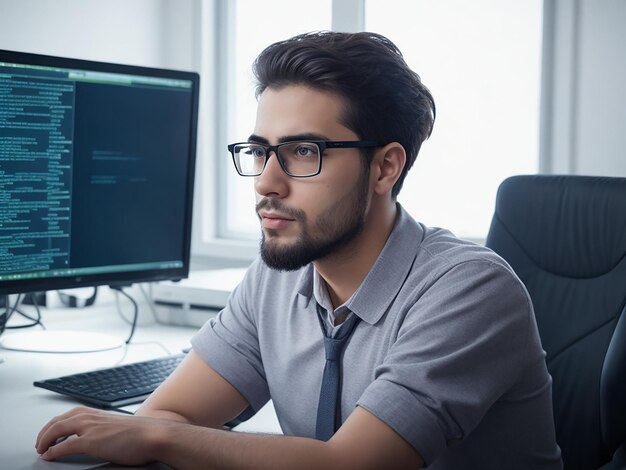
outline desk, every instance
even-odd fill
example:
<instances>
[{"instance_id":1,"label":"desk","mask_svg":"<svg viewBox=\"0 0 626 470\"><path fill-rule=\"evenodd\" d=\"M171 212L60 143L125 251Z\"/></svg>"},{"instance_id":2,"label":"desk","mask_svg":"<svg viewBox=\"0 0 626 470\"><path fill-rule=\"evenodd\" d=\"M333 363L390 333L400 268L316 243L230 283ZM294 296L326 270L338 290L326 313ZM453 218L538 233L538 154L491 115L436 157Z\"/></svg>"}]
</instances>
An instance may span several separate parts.
<instances>
[{"instance_id":1,"label":"desk","mask_svg":"<svg viewBox=\"0 0 626 470\"><path fill-rule=\"evenodd\" d=\"M62 462L47 462L40 459L34 448L36 436L43 425L51 418L62 413L79 404L71 398L32 386L33 381L164 356L170 353L176 353L189 346L189 340L197 328L163 325L155 322L146 303L140 305L139 321L132 343L124 348L100 352L68 354L32 353L0 349L0 424L0 470L74 470L92 468L123 468L84 457L75 457ZM126 338L131 330L117 312L114 303L82 309L54 309L43 312L43 322L49 330L74 330L104 332ZM237 430L280 433L271 402L253 418L239 426ZM170 467L159 464L153 464L142 468L163 469ZM9 336L14 330L3 333Z\"/></svg>"}]
</instances>

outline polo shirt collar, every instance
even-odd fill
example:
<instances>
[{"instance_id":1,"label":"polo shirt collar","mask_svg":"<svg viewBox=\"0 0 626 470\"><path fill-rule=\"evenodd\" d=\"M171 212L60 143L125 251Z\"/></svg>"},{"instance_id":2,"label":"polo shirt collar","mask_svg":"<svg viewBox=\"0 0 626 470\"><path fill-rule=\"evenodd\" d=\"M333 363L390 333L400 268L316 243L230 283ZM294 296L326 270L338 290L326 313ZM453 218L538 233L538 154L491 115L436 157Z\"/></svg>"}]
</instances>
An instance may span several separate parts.
<instances>
[{"instance_id":1,"label":"polo shirt collar","mask_svg":"<svg viewBox=\"0 0 626 470\"><path fill-rule=\"evenodd\" d=\"M414 263L424 235L424 229L397 203L398 212L395 225L384 247L372 268L351 299L348 303L347 307L364 321L370 324L376 324L386 312L399 292Z\"/></svg>"},{"instance_id":2,"label":"polo shirt collar","mask_svg":"<svg viewBox=\"0 0 626 470\"><path fill-rule=\"evenodd\" d=\"M368 274L355 293L347 303L347 307L364 321L370 324L377 323L389 307L400 290L414 262L422 240L424 236L424 229L397 203L398 212L395 225L381 253ZM312 263L305 267L295 290L306 299L306 305L313 297L313 283L314 267Z\"/></svg>"}]
</instances>

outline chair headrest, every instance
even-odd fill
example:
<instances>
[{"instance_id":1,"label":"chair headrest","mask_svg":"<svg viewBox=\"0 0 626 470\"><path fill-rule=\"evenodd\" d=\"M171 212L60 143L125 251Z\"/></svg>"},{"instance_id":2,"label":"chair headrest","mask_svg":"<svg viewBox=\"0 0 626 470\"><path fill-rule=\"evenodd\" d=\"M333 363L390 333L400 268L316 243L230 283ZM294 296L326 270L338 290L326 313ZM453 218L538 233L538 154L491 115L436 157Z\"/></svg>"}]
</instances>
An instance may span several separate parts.
<instances>
[{"instance_id":1,"label":"chair headrest","mask_svg":"<svg viewBox=\"0 0 626 470\"><path fill-rule=\"evenodd\" d=\"M522 175L508 178L499 186L495 214L528 256L543 269L557 275L576 278L596 277L609 271L626 256L626 178L602 177L567 175Z\"/></svg>"}]
</instances>

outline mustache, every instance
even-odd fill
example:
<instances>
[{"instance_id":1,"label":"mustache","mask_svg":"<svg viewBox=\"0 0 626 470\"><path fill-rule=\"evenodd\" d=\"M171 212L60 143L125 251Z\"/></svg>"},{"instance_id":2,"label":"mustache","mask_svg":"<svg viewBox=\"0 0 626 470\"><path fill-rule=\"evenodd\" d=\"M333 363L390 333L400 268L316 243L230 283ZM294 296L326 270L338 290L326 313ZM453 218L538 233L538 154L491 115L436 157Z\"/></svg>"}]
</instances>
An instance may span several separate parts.
<instances>
[{"instance_id":1,"label":"mustache","mask_svg":"<svg viewBox=\"0 0 626 470\"><path fill-rule=\"evenodd\" d=\"M257 217L259 211L263 209L274 210L282 214L290 217L296 220L306 220L306 214L301 210L293 208L288 207L283 204L278 200L273 198L264 198L257 203L256 207Z\"/></svg>"}]
</instances>

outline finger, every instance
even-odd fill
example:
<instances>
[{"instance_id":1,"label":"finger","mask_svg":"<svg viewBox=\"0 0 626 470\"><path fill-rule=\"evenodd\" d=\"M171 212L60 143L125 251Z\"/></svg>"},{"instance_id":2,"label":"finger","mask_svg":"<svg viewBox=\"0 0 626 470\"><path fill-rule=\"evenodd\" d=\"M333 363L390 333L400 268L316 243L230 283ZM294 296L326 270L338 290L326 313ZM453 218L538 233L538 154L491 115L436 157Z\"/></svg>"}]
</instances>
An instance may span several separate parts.
<instances>
[{"instance_id":1,"label":"finger","mask_svg":"<svg viewBox=\"0 0 626 470\"><path fill-rule=\"evenodd\" d=\"M73 416L84 413L98 413L101 411L86 407L76 407L60 415L53 418L45 424L39 432L36 439L36 443L35 447L38 448L40 444L41 438L48 430L51 426L58 422L66 419Z\"/></svg>"},{"instance_id":2,"label":"finger","mask_svg":"<svg viewBox=\"0 0 626 470\"><path fill-rule=\"evenodd\" d=\"M64 413L64 414L57 416L56 416L48 421L42 428L39 432L36 439L36 443L35 447L38 447L39 444L43 435L47 433L51 426L60 421L67 418L68 413Z\"/></svg>"},{"instance_id":3,"label":"finger","mask_svg":"<svg viewBox=\"0 0 626 470\"><path fill-rule=\"evenodd\" d=\"M66 439L70 435L61 433L58 427L52 426L40 437L37 443L35 448L38 453L42 454L46 451L51 447L57 445Z\"/></svg>"},{"instance_id":4,"label":"finger","mask_svg":"<svg viewBox=\"0 0 626 470\"><path fill-rule=\"evenodd\" d=\"M38 453L42 454L52 446L59 445L58 443L69 436L82 433L84 418L86 413L82 413L59 420L51 424L41 435L37 443L36 449Z\"/></svg>"},{"instance_id":5,"label":"finger","mask_svg":"<svg viewBox=\"0 0 626 470\"><path fill-rule=\"evenodd\" d=\"M72 436L59 443L48 448L41 456L42 459L50 461L68 455L72 455L84 453L83 446L83 440L77 436Z\"/></svg>"}]
</instances>

